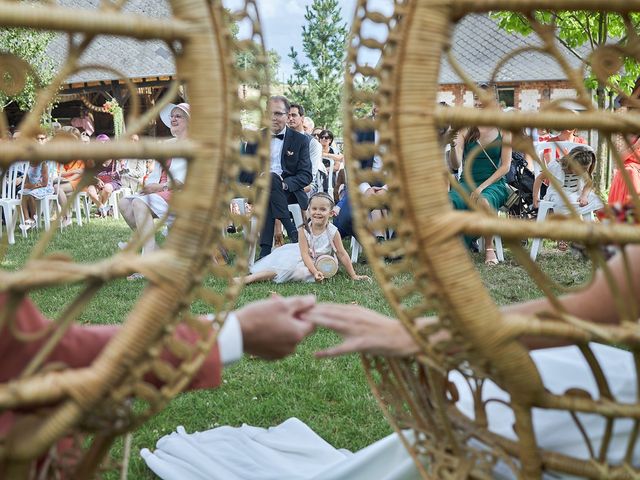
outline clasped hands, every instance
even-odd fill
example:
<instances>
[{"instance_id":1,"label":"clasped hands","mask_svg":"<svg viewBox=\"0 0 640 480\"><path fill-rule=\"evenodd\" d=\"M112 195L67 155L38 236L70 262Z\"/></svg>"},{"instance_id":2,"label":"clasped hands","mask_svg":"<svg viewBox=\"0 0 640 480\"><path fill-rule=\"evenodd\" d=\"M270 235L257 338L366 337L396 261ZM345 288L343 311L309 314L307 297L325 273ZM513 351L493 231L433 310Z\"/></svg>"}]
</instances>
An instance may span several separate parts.
<instances>
[{"instance_id":1,"label":"clasped hands","mask_svg":"<svg viewBox=\"0 0 640 480\"><path fill-rule=\"evenodd\" d=\"M318 326L333 330L342 336L342 343L316 353L316 357L328 357L357 352L389 356L409 356L418 353L419 348L411 335L399 321L357 305L325 304L317 304L314 295L283 298L277 294L269 299L252 303L236 311L242 333L245 352L266 359L275 359L282 358L294 352L298 344ZM420 320L423 326L436 322L436 318L425 318ZM442 340L449 333L440 331L433 336L438 336L437 341Z\"/></svg>"}]
</instances>

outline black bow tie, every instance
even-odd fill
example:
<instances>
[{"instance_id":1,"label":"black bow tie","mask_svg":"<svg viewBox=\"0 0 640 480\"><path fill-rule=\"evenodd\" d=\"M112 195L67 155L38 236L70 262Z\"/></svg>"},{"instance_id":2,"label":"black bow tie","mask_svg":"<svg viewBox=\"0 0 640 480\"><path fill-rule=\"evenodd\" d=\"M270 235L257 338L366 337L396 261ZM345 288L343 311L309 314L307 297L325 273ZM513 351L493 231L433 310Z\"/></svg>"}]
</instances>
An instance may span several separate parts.
<instances>
[{"instance_id":1,"label":"black bow tie","mask_svg":"<svg viewBox=\"0 0 640 480\"><path fill-rule=\"evenodd\" d=\"M276 138L280 140L284 140L285 134L281 133L283 134L274 134L273 133L272 138Z\"/></svg>"}]
</instances>

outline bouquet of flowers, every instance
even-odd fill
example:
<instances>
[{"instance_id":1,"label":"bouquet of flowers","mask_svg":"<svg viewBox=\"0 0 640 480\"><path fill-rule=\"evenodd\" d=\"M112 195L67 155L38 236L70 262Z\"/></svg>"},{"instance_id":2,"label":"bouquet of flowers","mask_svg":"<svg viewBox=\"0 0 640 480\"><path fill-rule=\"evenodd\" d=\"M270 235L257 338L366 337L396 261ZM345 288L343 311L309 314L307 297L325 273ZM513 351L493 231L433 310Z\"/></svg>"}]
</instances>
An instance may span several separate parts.
<instances>
[{"instance_id":1,"label":"bouquet of flowers","mask_svg":"<svg viewBox=\"0 0 640 480\"><path fill-rule=\"evenodd\" d=\"M123 109L115 99L111 99L103 104L102 108L104 112L109 113L113 116L114 126L114 134L116 138L120 137L125 131Z\"/></svg>"}]
</instances>

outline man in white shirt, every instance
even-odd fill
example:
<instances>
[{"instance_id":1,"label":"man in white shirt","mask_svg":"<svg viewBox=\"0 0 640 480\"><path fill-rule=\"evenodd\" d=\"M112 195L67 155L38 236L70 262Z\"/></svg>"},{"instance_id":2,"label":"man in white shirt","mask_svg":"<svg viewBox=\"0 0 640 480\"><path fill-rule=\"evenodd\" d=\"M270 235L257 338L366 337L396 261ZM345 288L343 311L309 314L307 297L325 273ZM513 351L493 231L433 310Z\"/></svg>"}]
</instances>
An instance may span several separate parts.
<instances>
[{"instance_id":1,"label":"man in white shirt","mask_svg":"<svg viewBox=\"0 0 640 480\"><path fill-rule=\"evenodd\" d=\"M312 175L315 178L317 172L321 165L322 157L322 146L319 141L310 134L304 127L304 123L306 119L304 107L299 104L291 104L288 117L288 127L298 132L306 135L309 139L309 152L312 165Z\"/></svg>"}]
</instances>

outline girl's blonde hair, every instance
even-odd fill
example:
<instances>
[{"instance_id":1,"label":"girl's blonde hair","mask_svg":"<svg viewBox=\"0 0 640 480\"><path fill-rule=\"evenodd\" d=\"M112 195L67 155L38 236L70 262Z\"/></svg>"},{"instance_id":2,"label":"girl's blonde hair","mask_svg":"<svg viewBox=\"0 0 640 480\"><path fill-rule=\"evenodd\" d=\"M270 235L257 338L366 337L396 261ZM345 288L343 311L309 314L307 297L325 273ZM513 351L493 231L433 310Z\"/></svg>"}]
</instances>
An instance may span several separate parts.
<instances>
[{"instance_id":1,"label":"girl's blonde hair","mask_svg":"<svg viewBox=\"0 0 640 480\"><path fill-rule=\"evenodd\" d=\"M593 149L587 146L576 146L566 155L562 157L559 161L562 167L563 171L567 172L568 171L578 175L587 174L590 180L594 169L596 158Z\"/></svg>"}]
</instances>

